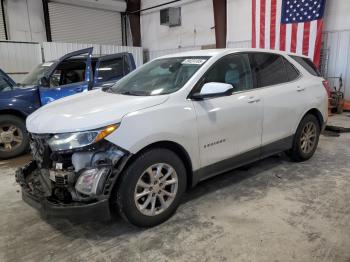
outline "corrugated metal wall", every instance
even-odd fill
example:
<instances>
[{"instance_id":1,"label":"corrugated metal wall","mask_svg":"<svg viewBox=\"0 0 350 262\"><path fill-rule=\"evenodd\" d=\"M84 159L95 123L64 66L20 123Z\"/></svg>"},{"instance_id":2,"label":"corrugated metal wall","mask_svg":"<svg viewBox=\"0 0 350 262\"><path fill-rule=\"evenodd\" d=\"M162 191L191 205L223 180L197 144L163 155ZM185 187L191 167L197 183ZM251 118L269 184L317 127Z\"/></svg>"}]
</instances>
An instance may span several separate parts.
<instances>
[{"instance_id":1,"label":"corrugated metal wall","mask_svg":"<svg viewBox=\"0 0 350 262\"><path fill-rule=\"evenodd\" d=\"M134 56L137 67L142 65L144 60L143 53L143 49L139 47L129 47L110 45L99 45L75 43L42 43L44 57L42 57L41 46L37 43L25 43L5 41L0 41L0 68L9 73L17 81L21 80L23 76L41 62L56 59L69 52L88 47L93 46L95 54L109 54L126 51L131 52ZM325 77L338 77L342 75L346 99L350 100L350 30L347 31L328 32L324 32L323 51L324 56L323 65ZM201 45L183 48L151 51L148 52L149 60L165 55L174 53L201 49ZM228 47L233 48L250 47L250 41L243 41L239 42L229 42ZM330 79L332 86L337 86L338 82Z\"/></svg>"},{"instance_id":2,"label":"corrugated metal wall","mask_svg":"<svg viewBox=\"0 0 350 262\"><path fill-rule=\"evenodd\" d=\"M90 47L93 47L93 54L99 55L100 53L100 45L96 44L73 43L65 43L49 42L45 42L42 44L43 50L44 61L49 61L57 59L68 53L78 50Z\"/></svg>"},{"instance_id":3,"label":"corrugated metal wall","mask_svg":"<svg viewBox=\"0 0 350 262\"><path fill-rule=\"evenodd\" d=\"M122 52L128 52L133 54L135 61L135 63L137 67L141 66L144 62L143 52L143 48L139 47L122 46L110 45L102 45L100 46L101 54L112 54Z\"/></svg>"},{"instance_id":4,"label":"corrugated metal wall","mask_svg":"<svg viewBox=\"0 0 350 262\"><path fill-rule=\"evenodd\" d=\"M81 43L60 43L46 42L42 43L42 46L38 43L4 41L0 41L0 68L10 75L15 81L21 81L25 75L29 72L36 66L44 61L49 61L54 60L70 52L89 47L94 47L93 53L97 55L110 54L121 52L129 52L133 54L135 61L137 67L143 64L143 49L139 47L117 46L111 45L85 44Z\"/></svg>"},{"instance_id":5,"label":"corrugated metal wall","mask_svg":"<svg viewBox=\"0 0 350 262\"><path fill-rule=\"evenodd\" d=\"M346 31L328 32L324 33L324 39L323 46L325 50L326 56L325 62L326 64L325 77L338 77L342 76L343 80L343 84L345 91L345 98L350 101L350 49L349 51L350 43L350 30ZM331 86L338 86L338 81L330 78Z\"/></svg>"},{"instance_id":6,"label":"corrugated metal wall","mask_svg":"<svg viewBox=\"0 0 350 262\"><path fill-rule=\"evenodd\" d=\"M152 60L158 57L171 54L182 52L197 50L199 50L203 49L203 46L190 46L188 47L184 47L172 49L159 50L155 50L147 51L146 52L148 56L148 60ZM251 41L242 41L240 42L228 42L227 45L228 48L236 48L251 47Z\"/></svg>"},{"instance_id":7,"label":"corrugated metal wall","mask_svg":"<svg viewBox=\"0 0 350 262\"><path fill-rule=\"evenodd\" d=\"M0 41L0 68L7 73L16 81L20 81L24 77L26 73L30 72L35 66L42 62L42 57L41 48L39 43L28 43L14 42Z\"/></svg>"},{"instance_id":8,"label":"corrugated metal wall","mask_svg":"<svg viewBox=\"0 0 350 262\"><path fill-rule=\"evenodd\" d=\"M43 47L44 61L48 61L56 59L70 52L89 47L94 47L93 54L97 55L112 54L122 52L129 52L133 54L135 61L137 67L143 64L143 49L140 47L121 46L113 45L86 44L78 43L67 43L43 42Z\"/></svg>"},{"instance_id":9,"label":"corrugated metal wall","mask_svg":"<svg viewBox=\"0 0 350 262\"><path fill-rule=\"evenodd\" d=\"M147 51L148 55L148 59L151 60L156 59L154 58L160 57L166 55L182 52L197 50L200 50L201 48L201 46L191 46L189 47L185 47L173 49L157 50Z\"/></svg>"}]
</instances>

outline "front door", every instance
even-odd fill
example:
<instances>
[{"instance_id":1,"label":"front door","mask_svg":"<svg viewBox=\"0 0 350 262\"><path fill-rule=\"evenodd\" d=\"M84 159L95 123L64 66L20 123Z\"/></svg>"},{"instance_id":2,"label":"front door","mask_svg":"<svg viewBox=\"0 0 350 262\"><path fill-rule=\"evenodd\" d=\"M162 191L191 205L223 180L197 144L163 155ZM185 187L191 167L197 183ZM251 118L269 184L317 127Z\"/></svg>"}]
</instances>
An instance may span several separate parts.
<instances>
[{"instance_id":1,"label":"front door","mask_svg":"<svg viewBox=\"0 0 350 262\"><path fill-rule=\"evenodd\" d=\"M258 159L261 144L263 101L260 95L260 90L254 88L253 80L250 67L249 58L247 54L233 54L223 57L217 62L213 66L203 77L196 88L200 90L201 86L209 82L217 82L231 84L233 87L231 95L201 100L193 102L197 116L197 120L199 139L199 149L202 168L216 163L222 172L227 164L228 170L231 164L235 166L234 159L238 160L242 156L253 159ZM212 172L209 176L215 174L215 167ZM247 158L243 157L242 162Z\"/></svg>"},{"instance_id":2,"label":"front door","mask_svg":"<svg viewBox=\"0 0 350 262\"><path fill-rule=\"evenodd\" d=\"M55 100L81 92L88 91L91 81L91 74L92 70L91 65L91 60L92 52L93 48L87 48L82 50L81 50L70 53L62 57L59 61L46 75L49 85L44 87L42 86L39 87L40 93L41 104L44 105ZM84 56L84 59L78 58L73 60L73 57Z\"/></svg>"}]
</instances>

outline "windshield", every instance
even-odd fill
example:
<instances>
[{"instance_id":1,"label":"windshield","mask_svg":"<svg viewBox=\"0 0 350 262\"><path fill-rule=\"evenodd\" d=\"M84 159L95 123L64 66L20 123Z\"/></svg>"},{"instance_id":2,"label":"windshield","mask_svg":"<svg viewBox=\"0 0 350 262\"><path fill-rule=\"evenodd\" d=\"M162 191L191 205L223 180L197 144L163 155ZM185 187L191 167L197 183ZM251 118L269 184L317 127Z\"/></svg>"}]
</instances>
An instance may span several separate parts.
<instances>
[{"instance_id":1,"label":"windshield","mask_svg":"<svg viewBox=\"0 0 350 262\"><path fill-rule=\"evenodd\" d=\"M47 62L37 66L37 67L28 74L26 76L22 81L21 84L24 85L34 85L38 84L39 80L48 72L52 64L53 66L54 62Z\"/></svg>"},{"instance_id":2,"label":"windshield","mask_svg":"<svg viewBox=\"0 0 350 262\"><path fill-rule=\"evenodd\" d=\"M134 95L147 96L167 94L172 93L182 88L186 83L203 64L207 61L209 57L176 57L170 58L158 59L146 64L123 78L110 88L111 92L128 95Z\"/></svg>"},{"instance_id":3,"label":"windshield","mask_svg":"<svg viewBox=\"0 0 350 262\"><path fill-rule=\"evenodd\" d=\"M7 81L6 80L6 79L0 76L0 92L3 91L8 91L12 89L12 85Z\"/></svg>"}]
</instances>

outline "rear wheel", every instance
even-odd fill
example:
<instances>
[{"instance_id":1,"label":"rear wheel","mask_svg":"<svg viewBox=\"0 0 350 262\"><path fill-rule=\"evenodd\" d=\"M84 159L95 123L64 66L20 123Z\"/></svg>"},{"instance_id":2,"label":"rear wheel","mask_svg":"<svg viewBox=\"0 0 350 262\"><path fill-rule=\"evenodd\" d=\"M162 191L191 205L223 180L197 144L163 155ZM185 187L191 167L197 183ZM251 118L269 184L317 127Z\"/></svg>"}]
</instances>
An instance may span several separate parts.
<instances>
[{"instance_id":1,"label":"rear wheel","mask_svg":"<svg viewBox=\"0 0 350 262\"><path fill-rule=\"evenodd\" d=\"M125 171L122 176L121 180L111 198L112 209L117 209L123 218L132 224L141 227L151 227L159 224L165 221L173 215L180 203L183 194L186 188L186 171L183 163L179 157L173 152L167 149L160 149L153 149L139 155Z\"/></svg>"},{"instance_id":2,"label":"rear wheel","mask_svg":"<svg viewBox=\"0 0 350 262\"><path fill-rule=\"evenodd\" d=\"M295 161L301 162L310 159L313 155L316 150L318 144L320 133L320 127L319 123L317 119L314 115L309 114L304 117L300 123L296 132L294 138L293 146L289 153L290 157Z\"/></svg>"},{"instance_id":3,"label":"rear wheel","mask_svg":"<svg viewBox=\"0 0 350 262\"><path fill-rule=\"evenodd\" d=\"M28 134L26 130L24 120L16 116L10 115L0 115L0 158L5 159L15 157L20 155L24 153L29 147L29 139Z\"/></svg>"}]
</instances>

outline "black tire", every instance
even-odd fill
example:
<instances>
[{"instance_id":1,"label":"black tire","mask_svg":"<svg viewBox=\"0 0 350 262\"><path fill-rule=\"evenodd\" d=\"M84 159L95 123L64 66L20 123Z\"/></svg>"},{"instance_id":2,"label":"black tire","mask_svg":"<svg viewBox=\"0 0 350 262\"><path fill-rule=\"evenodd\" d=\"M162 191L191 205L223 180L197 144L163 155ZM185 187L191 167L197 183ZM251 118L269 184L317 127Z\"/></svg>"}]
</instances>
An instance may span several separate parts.
<instances>
[{"instance_id":1,"label":"black tire","mask_svg":"<svg viewBox=\"0 0 350 262\"><path fill-rule=\"evenodd\" d=\"M14 126L19 129L22 134L23 140L22 138L22 142L15 147L10 151L5 151L3 147L4 147L4 144L0 144L0 159L5 159L12 158L18 156L22 154L29 149L29 138L25 125L25 121L19 117L12 115L0 115L0 127L8 125L10 125ZM2 131L1 129L0 132Z\"/></svg>"},{"instance_id":2,"label":"black tire","mask_svg":"<svg viewBox=\"0 0 350 262\"><path fill-rule=\"evenodd\" d=\"M306 161L312 157L316 151L319 140L320 132L320 125L318 120L314 115L310 114L307 114L301 121L294 136L293 146L291 150L287 152L287 153L292 160L298 162ZM302 150L302 135L303 131L306 127L309 123L310 124L315 126L315 138L314 143L312 147L309 151L310 152L306 152Z\"/></svg>"},{"instance_id":3,"label":"black tire","mask_svg":"<svg viewBox=\"0 0 350 262\"><path fill-rule=\"evenodd\" d=\"M162 223L171 217L179 206L182 196L186 189L186 169L181 159L173 152L167 149L155 148L140 154L126 169L123 173L119 182L112 193L110 201L111 205L112 213L115 213L116 209L121 216L128 222L139 227L152 227ZM162 213L151 216L143 214L138 208L134 196L137 184L144 171L153 165L158 164L159 163L164 163L171 166L175 170L178 179L177 192L171 203Z\"/></svg>"}]
</instances>

